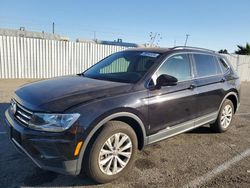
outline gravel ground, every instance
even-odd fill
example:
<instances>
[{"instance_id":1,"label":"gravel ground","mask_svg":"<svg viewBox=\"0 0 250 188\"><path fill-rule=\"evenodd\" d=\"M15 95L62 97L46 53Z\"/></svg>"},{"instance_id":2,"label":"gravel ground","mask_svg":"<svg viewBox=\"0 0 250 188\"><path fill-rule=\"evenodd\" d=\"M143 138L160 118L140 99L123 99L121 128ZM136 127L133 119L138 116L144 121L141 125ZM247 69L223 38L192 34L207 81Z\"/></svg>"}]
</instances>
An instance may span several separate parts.
<instances>
[{"instance_id":1,"label":"gravel ground","mask_svg":"<svg viewBox=\"0 0 250 188\"><path fill-rule=\"evenodd\" d=\"M249 155L234 163L225 168L220 168L222 164L226 164L236 156L241 156L244 151L250 150L250 97L250 84L244 83L242 85L241 107L234 119L231 128L228 132L221 134L212 133L207 125L194 130L171 138L146 147L143 151L139 152L133 169L129 174L111 183L103 185L98 185L83 175L75 176L68 176L42 170L35 166L28 157L22 155L17 152L8 139L8 135L4 134L3 124L4 120L3 114L8 105L12 93L18 86L35 80L1 80L0 81L0 177L0 187L32 187L36 186L43 187L70 187L74 186L83 187L176 187L181 187L195 184L188 184L195 179L198 187L250 187L250 157ZM207 178L207 173L218 171L218 166L221 171L215 177Z\"/></svg>"}]
</instances>

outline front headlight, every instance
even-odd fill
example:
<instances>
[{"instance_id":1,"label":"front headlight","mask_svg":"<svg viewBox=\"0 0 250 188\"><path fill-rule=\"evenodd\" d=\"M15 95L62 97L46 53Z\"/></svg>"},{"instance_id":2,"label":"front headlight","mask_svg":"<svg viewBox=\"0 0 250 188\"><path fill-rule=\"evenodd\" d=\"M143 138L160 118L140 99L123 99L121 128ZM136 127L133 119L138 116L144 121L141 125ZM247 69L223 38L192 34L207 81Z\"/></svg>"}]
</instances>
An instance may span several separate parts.
<instances>
[{"instance_id":1,"label":"front headlight","mask_svg":"<svg viewBox=\"0 0 250 188\"><path fill-rule=\"evenodd\" d=\"M34 113L30 121L29 122L29 127L36 130L46 131L53 132L61 132L68 129L69 128L74 124L79 117L81 115L77 113L71 114L52 114L38 113Z\"/></svg>"}]
</instances>

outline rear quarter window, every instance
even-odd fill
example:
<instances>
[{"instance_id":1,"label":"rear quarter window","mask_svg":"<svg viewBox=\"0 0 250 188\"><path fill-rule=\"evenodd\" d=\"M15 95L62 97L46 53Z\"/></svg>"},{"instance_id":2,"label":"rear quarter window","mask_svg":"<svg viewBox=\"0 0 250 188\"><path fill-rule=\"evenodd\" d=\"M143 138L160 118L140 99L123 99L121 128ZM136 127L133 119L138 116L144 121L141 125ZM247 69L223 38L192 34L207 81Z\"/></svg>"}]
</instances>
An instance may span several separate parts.
<instances>
[{"instance_id":1,"label":"rear quarter window","mask_svg":"<svg viewBox=\"0 0 250 188\"><path fill-rule=\"evenodd\" d=\"M230 69L228 68L230 68L227 62L225 62L227 61L222 58L219 58L219 62L222 70L224 74L225 73Z\"/></svg>"},{"instance_id":2,"label":"rear quarter window","mask_svg":"<svg viewBox=\"0 0 250 188\"><path fill-rule=\"evenodd\" d=\"M195 61L197 76L200 77L211 76L221 74L221 69L215 57L211 55L201 54L193 54L194 59Z\"/></svg>"}]
</instances>

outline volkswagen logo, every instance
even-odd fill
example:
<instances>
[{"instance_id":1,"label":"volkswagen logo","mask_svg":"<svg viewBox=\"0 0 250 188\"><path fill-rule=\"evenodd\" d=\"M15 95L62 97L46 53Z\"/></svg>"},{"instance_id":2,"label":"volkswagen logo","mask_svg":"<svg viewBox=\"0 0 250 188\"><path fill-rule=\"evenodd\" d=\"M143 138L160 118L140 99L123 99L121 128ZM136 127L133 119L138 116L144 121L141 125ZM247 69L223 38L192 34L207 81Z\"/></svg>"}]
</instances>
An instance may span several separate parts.
<instances>
[{"instance_id":1,"label":"volkswagen logo","mask_svg":"<svg viewBox=\"0 0 250 188\"><path fill-rule=\"evenodd\" d=\"M15 114L17 110L17 106L15 101L13 100L11 100L11 104L10 109L13 114Z\"/></svg>"}]
</instances>

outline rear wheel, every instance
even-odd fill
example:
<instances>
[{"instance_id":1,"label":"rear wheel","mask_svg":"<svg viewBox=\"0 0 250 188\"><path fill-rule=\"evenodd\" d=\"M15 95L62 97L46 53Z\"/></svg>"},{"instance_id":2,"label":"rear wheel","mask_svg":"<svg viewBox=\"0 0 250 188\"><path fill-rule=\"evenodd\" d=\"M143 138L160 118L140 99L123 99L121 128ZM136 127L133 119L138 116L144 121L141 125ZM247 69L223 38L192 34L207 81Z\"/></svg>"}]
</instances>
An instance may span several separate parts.
<instances>
[{"instance_id":1,"label":"rear wheel","mask_svg":"<svg viewBox=\"0 0 250 188\"><path fill-rule=\"evenodd\" d=\"M123 122L117 121L112 121L107 123L99 134L94 141L92 145L87 158L85 162L85 171L91 178L100 183L104 183L109 182L119 177L128 171L132 164L137 150L137 138L135 133L133 129L127 124Z\"/></svg>"},{"instance_id":2,"label":"rear wheel","mask_svg":"<svg viewBox=\"0 0 250 188\"><path fill-rule=\"evenodd\" d=\"M230 126L233 117L234 111L234 106L231 100L226 99L223 104L221 108L217 119L215 123L210 125L213 130L217 132L224 132L228 130Z\"/></svg>"}]
</instances>

